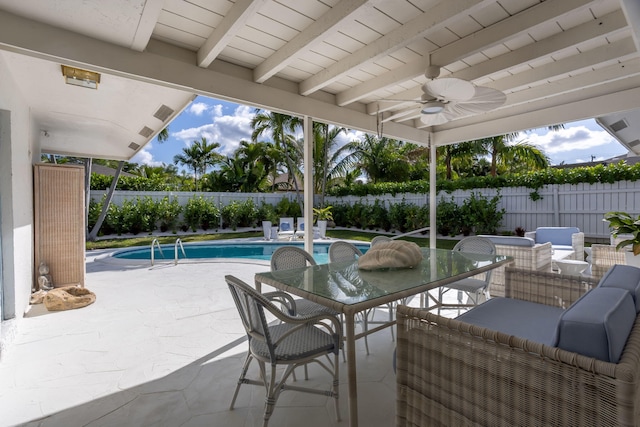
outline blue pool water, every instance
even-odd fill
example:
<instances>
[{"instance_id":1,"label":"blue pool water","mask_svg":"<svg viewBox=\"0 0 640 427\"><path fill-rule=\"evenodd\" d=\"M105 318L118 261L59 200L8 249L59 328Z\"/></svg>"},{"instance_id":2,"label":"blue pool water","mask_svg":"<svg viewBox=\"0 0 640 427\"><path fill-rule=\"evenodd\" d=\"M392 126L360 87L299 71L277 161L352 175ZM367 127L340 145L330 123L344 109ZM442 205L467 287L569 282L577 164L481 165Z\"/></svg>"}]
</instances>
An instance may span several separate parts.
<instances>
[{"instance_id":1,"label":"blue pool water","mask_svg":"<svg viewBox=\"0 0 640 427\"><path fill-rule=\"evenodd\" d=\"M187 259L230 258L239 258L269 261L273 252L280 246L293 246L304 247L303 242L273 242L221 243L202 242L198 243L187 243L183 244ZM112 257L123 259L151 260L150 247L142 248L125 249L114 253ZM328 250L330 242L314 243L314 258L318 264L328 263ZM174 260L174 245L161 245L162 255L157 247L154 248L154 259L159 260L165 259ZM355 244L364 253L369 248L369 244ZM185 258L179 248L178 253L179 259Z\"/></svg>"}]
</instances>

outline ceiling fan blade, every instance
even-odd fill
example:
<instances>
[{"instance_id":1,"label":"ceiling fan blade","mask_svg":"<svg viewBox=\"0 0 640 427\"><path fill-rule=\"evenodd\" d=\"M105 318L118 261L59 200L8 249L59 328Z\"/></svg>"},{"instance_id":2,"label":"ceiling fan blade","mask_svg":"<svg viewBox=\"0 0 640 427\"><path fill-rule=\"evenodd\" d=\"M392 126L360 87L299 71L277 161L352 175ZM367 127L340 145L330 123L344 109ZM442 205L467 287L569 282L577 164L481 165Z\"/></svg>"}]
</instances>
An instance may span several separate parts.
<instances>
[{"instance_id":1,"label":"ceiling fan blade","mask_svg":"<svg viewBox=\"0 0 640 427\"><path fill-rule=\"evenodd\" d=\"M386 98L382 98L377 101L388 102L408 103L410 102L417 103L421 103L426 102L419 99L394 99Z\"/></svg>"},{"instance_id":2,"label":"ceiling fan blade","mask_svg":"<svg viewBox=\"0 0 640 427\"><path fill-rule=\"evenodd\" d=\"M443 124L451 120L453 118L446 110L442 112L435 114L421 114L420 121L426 125L431 126Z\"/></svg>"},{"instance_id":3,"label":"ceiling fan blade","mask_svg":"<svg viewBox=\"0 0 640 427\"><path fill-rule=\"evenodd\" d=\"M503 105L506 101L506 95L500 91L492 88L481 86L475 87L475 93L474 97L467 101L452 103L448 105L450 111L457 116L477 114L489 111L497 108Z\"/></svg>"},{"instance_id":4,"label":"ceiling fan blade","mask_svg":"<svg viewBox=\"0 0 640 427\"><path fill-rule=\"evenodd\" d=\"M427 94L434 97L448 101L466 101L471 99L475 94L475 86L470 82L456 78L440 78L426 82L422 87L423 91Z\"/></svg>"}]
</instances>

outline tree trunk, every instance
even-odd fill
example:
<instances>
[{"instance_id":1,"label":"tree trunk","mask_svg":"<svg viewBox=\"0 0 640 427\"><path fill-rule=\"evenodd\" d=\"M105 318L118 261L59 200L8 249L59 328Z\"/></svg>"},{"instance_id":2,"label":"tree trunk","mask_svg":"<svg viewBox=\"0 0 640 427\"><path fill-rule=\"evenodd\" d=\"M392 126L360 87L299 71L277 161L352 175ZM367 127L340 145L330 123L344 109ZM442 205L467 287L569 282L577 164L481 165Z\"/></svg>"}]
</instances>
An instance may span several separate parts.
<instances>
[{"instance_id":1,"label":"tree trunk","mask_svg":"<svg viewBox=\"0 0 640 427\"><path fill-rule=\"evenodd\" d=\"M86 239L89 241L95 241L98 233L105 218L110 204L113 197L118 180L124 165L124 161L120 161L117 168L106 198L102 207L101 213L96 223Z\"/></svg>"}]
</instances>

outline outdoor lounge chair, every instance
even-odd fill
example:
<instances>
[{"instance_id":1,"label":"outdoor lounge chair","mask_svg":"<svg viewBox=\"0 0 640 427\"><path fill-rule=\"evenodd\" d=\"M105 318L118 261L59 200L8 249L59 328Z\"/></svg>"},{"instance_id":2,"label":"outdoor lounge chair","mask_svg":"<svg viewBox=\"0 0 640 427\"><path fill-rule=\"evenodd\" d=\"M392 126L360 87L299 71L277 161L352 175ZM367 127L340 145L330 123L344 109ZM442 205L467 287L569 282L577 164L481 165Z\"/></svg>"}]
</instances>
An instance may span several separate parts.
<instances>
[{"instance_id":1,"label":"outdoor lounge chair","mask_svg":"<svg viewBox=\"0 0 640 427\"><path fill-rule=\"evenodd\" d=\"M279 219L279 227L277 235L278 240L292 240L294 236L294 221L293 217L284 217Z\"/></svg>"},{"instance_id":2,"label":"outdoor lounge chair","mask_svg":"<svg viewBox=\"0 0 640 427\"><path fill-rule=\"evenodd\" d=\"M233 276L227 275L225 279L228 285L246 331L249 347L233 396L230 409L233 409L241 384L265 386L266 391L263 427L267 426L280 393L285 390L291 390L333 397L337 420L340 420L338 401L339 367L339 360L338 356L342 338L341 324L333 315L319 314L311 316L292 316L282 311L271 302L272 299L289 304L290 310L295 310L295 303L289 295L279 291L261 294L247 284ZM333 376L331 388L327 390L297 386L288 386L287 381L297 366L306 366L310 363L317 363ZM246 378L250 362L255 359L259 366L259 379ZM266 314L274 315L282 323L269 325ZM278 381L276 378L278 364L286 366ZM326 355L328 363L322 360ZM271 367L267 373L267 365Z\"/></svg>"},{"instance_id":3,"label":"outdoor lounge chair","mask_svg":"<svg viewBox=\"0 0 640 427\"><path fill-rule=\"evenodd\" d=\"M305 224L304 217L298 217L297 220L296 225L296 229L294 235L295 238L304 238L305 232Z\"/></svg>"}]
</instances>

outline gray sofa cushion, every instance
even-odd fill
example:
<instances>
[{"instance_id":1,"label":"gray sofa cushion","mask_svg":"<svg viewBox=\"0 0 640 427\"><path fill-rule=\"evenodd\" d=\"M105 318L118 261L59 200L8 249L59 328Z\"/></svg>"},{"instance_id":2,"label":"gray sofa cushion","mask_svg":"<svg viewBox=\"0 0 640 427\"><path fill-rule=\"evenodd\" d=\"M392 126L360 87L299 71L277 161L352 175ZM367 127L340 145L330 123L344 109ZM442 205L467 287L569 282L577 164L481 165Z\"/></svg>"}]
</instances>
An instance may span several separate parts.
<instances>
[{"instance_id":1,"label":"gray sofa cushion","mask_svg":"<svg viewBox=\"0 0 640 427\"><path fill-rule=\"evenodd\" d=\"M516 299L497 297L489 300L460 315L456 319L464 322L549 345L555 345L556 331L559 320L564 311L560 308Z\"/></svg>"},{"instance_id":2,"label":"gray sofa cushion","mask_svg":"<svg viewBox=\"0 0 640 427\"><path fill-rule=\"evenodd\" d=\"M599 287L614 287L628 290L631 294L634 300L637 313L640 313L640 268L626 265L622 265L616 264L607 271L598 284Z\"/></svg>"},{"instance_id":3,"label":"gray sofa cushion","mask_svg":"<svg viewBox=\"0 0 640 427\"><path fill-rule=\"evenodd\" d=\"M489 240L496 245L522 246L523 247L533 247L535 244L534 240L530 238L514 236L506 236L484 235L479 235L479 237L485 238Z\"/></svg>"},{"instance_id":4,"label":"gray sofa cushion","mask_svg":"<svg viewBox=\"0 0 640 427\"><path fill-rule=\"evenodd\" d=\"M579 228L575 227L537 227L535 234L535 239L536 243L540 243L551 242L554 248L558 245L567 246L570 251L572 248L572 234L580 232Z\"/></svg>"},{"instance_id":5,"label":"gray sofa cushion","mask_svg":"<svg viewBox=\"0 0 640 427\"><path fill-rule=\"evenodd\" d=\"M627 290L611 287L597 287L586 293L562 314L558 326L557 347L608 362L617 363L621 355L636 318L636 311L632 296Z\"/></svg>"}]
</instances>

